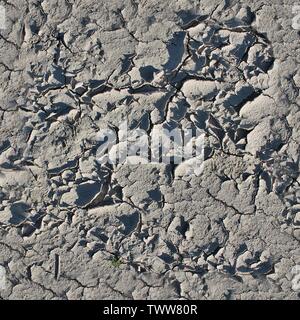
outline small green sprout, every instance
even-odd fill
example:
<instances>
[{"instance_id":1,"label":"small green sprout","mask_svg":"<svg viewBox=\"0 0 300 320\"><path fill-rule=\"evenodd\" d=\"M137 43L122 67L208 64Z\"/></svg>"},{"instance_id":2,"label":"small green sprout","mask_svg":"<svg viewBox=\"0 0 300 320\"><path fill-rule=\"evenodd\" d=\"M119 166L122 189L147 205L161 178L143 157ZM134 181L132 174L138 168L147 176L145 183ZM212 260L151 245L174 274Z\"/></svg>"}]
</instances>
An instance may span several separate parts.
<instances>
[{"instance_id":1,"label":"small green sprout","mask_svg":"<svg viewBox=\"0 0 300 320\"><path fill-rule=\"evenodd\" d=\"M119 259L116 255L111 261L111 263L113 267L118 268L120 267L122 263L120 259L120 257Z\"/></svg>"}]
</instances>

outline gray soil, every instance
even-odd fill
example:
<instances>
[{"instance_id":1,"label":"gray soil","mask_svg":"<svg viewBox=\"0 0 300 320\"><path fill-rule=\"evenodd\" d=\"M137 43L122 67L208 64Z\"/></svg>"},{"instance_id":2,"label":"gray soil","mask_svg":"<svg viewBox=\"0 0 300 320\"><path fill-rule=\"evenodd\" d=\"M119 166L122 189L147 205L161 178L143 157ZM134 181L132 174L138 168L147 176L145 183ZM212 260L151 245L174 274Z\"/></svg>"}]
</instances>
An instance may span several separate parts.
<instances>
[{"instance_id":1,"label":"gray soil","mask_svg":"<svg viewBox=\"0 0 300 320\"><path fill-rule=\"evenodd\" d=\"M180 0L176 1L158 0L25 0L0 0L0 4L6 9L6 26L0 32L0 299L299 299L300 255L300 178L299 173L300 109L300 52L299 31L291 26L297 13L293 13L294 0L254 1ZM97 161L98 135L100 128L115 127L126 117L130 128L140 128L150 133L156 128L195 127L205 131L205 159L202 175L182 176L175 164L121 165L100 165Z\"/></svg>"}]
</instances>

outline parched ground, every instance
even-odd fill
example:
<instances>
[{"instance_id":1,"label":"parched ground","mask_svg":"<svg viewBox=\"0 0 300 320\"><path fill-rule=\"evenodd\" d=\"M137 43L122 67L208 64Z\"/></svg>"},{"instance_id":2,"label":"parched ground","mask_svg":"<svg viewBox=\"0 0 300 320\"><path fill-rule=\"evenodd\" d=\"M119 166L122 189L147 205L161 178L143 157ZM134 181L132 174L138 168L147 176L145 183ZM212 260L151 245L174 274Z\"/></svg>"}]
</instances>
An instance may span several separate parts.
<instances>
[{"instance_id":1,"label":"parched ground","mask_svg":"<svg viewBox=\"0 0 300 320\"><path fill-rule=\"evenodd\" d=\"M293 0L258 1L134 0L38 0L0 0L6 12L6 26L0 33L0 299L299 299L300 257L300 180L299 171L300 109L300 47L297 14L293 9L298 3ZM205 160L202 175L181 175L176 164L107 165L98 163L99 131L104 127L116 128L124 118L131 129L140 128L148 132L161 128L198 128L205 132Z\"/></svg>"}]
</instances>

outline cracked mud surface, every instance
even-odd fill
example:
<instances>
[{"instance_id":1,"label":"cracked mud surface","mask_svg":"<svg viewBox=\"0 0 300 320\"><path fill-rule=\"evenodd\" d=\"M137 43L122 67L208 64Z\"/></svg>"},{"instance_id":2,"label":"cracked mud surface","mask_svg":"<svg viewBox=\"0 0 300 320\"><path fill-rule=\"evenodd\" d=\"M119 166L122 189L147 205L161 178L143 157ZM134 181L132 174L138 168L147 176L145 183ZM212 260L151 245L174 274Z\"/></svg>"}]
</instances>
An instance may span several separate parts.
<instances>
[{"instance_id":1,"label":"cracked mud surface","mask_svg":"<svg viewBox=\"0 0 300 320\"><path fill-rule=\"evenodd\" d=\"M293 1L198 1L188 0L114 1L84 0L27 1L12 0L0 2L7 10L7 26L0 33L0 296L4 299L299 299L299 292L293 288L293 267L300 265L300 181L299 172L300 108L299 32L291 27ZM161 164L107 166L97 163L98 132L106 126L116 127L126 117L130 128L141 128L150 134L156 128L195 127L205 131L205 160L201 176L181 176L177 166Z\"/></svg>"}]
</instances>

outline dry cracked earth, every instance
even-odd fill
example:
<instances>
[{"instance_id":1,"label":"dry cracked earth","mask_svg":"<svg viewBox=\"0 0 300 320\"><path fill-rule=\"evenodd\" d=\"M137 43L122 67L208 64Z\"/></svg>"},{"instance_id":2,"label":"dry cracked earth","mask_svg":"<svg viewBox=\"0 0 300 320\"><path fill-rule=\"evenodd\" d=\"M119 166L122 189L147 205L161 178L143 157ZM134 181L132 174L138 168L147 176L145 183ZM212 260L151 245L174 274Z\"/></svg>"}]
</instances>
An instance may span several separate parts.
<instances>
[{"instance_id":1,"label":"dry cracked earth","mask_svg":"<svg viewBox=\"0 0 300 320\"><path fill-rule=\"evenodd\" d=\"M292 26L296 1L282 0L271 1L163 0L83 0L8 0L0 0L0 5L5 8L5 27L0 30L0 299L299 299L300 249L300 190L299 161L300 122L300 55L299 30ZM131 129L141 128L150 134L156 128L198 128L205 132L204 168L201 175L181 176L176 164L151 163L138 165L120 164L101 164L97 161L98 133L104 127L116 128L124 118Z\"/></svg>"}]
</instances>

